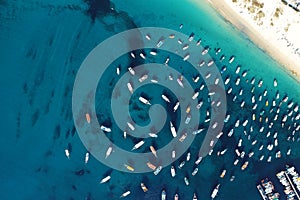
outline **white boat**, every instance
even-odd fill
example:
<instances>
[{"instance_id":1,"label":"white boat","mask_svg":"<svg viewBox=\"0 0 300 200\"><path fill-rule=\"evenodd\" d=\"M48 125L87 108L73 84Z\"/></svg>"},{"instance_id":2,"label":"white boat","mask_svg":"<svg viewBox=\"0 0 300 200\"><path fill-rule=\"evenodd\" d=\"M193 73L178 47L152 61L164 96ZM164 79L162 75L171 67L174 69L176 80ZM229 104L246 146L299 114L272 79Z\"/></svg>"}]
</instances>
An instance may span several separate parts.
<instances>
[{"instance_id":1,"label":"white boat","mask_svg":"<svg viewBox=\"0 0 300 200\"><path fill-rule=\"evenodd\" d=\"M168 64L170 60L170 58L168 56L165 61L165 65L169 65Z\"/></svg>"},{"instance_id":2,"label":"white boat","mask_svg":"<svg viewBox=\"0 0 300 200\"><path fill-rule=\"evenodd\" d=\"M203 48L202 55L203 55L207 54L209 50L209 48L205 48L204 50Z\"/></svg>"},{"instance_id":3,"label":"white boat","mask_svg":"<svg viewBox=\"0 0 300 200\"><path fill-rule=\"evenodd\" d=\"M171 169L171 176L174 177L176 176L176 172L174 166L172 164Z\"/></svg>"},{"instance_id":4,"label":"white boat","mask_svg":"<svg viewBox=\"0 0 300 200\"><path fill-rule=\"evenodd\" d=\"M100 181L100 184L108 182L111 178L111 176L107 175L109 176L107 176Z\"/></svg>"},{"instance_id":5,"label":"white boat","mask_svg":"<svg viewBox=\"0 0 300 200\"><path fill-rule=\"evenodd\" d=\"M264 155L262 155L259 160L262 161L264 159Z\"/></svg>"},{"instance_id":6,"label":"white boat","mask_svg":"<svg viewBox=\"0 0 300 200\"><path fill-rule=\"evenodd\" d=\"M117 66L116 71L117 75L120 75L120 68L118 67Z\"/></svg>"},{"instance_id":7,"label":"white boat","mask_svg":"<svg viewBox=\"0 0 300 200\"><path fill-rule=\"evenodd\" d=\"M237 158L234 162L234 165L237 165L239 161Z\"/></svg>"},{"instance_id":8,"label":"white boat","mask_svg":"<svg viewBox=\"0 0 300 200\"><path fill-rule=\"evenodd\" d=\"M68 149L65 149L65 154L68 159L70 159L70 153Z\"/></svg>"},{"instance_id":9,"label":"white boat","mask_svg":"<svg viewBox=\"0 0 300 200\"><path fill-rule=\"evenodd\" d=\"M150 51L150 54L154 56L158 55L156 54L158 53L154 50Z\"/></svg>"},{"instance_id":10,"label":"white boat","mask_svg":"<svg viewBox=\"0 0 300 200\"><path fill-rule=\"evenodd\" d=\"M194 200L198 200L196 194L194 192L193 199Z\"/></svg>"},{"instance_id":11,"label":"white boat","mask_svg":"<svg viewBox=\"0 0 300 200\"><path fill-rule=\"evenodd\" d=\"M105 159L107 159L110 155L112 153L112 149L113 149L111 146L107 149Z\"/></svg>"},{"instance_id":12,"label":"white boat","mask_svg":"<svg viewBox=\"0 0 300 200\"><path fill-rule=\"evenodd\" d=\"M147 40L151 40L151 36L149 34L145 34L147 35L145 36Z\"/></svg>"},{"instance_id":13,"label":"white boat","mask_svg":"<svg viewBox=\"0 0 300 200\"><path fill-rule=\"evenodd\" d=\"M131 192L129 191L127 191L123 193L120 197L121 198L128 196Z\"/></svg>"},{"instance_id":14,"label":"white boat","mask_svg":"<svg viewBox=\"0 0 300 200\"><path fill-rule=\"evenodd\" d=\"M174 112L178 109L180 102L179 104L179 100L175 105L173 109L173 113Z\"/></svg>"},{"instance_id":15,"label":"white boat","mask_svg":"<svg viewBox=\"0 0 300 200\"><path fill-rule=\"evenodd\" d=\"M192 175L193 176L195 176L198 172L198 168L197 167L193 170Z\"/></svg>"},{"instance_id":16,"label":"white boat","mask_svg":"<svg viewBox=\"0 0 300 200\"><path fill-rule=\"evenodd\" d=\"M177 81L179 85L183 88L184 88L184 86L180 78L177 78Z\"/></svg>"},{"instance_id":17,"label":"white boat","mask_svg":"<svg viewBox=\"0 0 300 200\"><path fill-rule=\"evenodd\" d=\"M214 199L217 195L219 190L220 184L218 184L214 189L211 195L211 198Z\"/></svg>"},{"instance_id":18,"label":"white boat","mask_svg":"<svg viewBox=\"0 0 300 200\"><path fill-rule=\"evenodd\" d=\"M201 156L199 157L198 158L195 162L196 166L197 165L202 161L202 157Z\"/></svg>"},{"instance_id":19,"label":"white boat","mask_svg":"<svg viewBox=\"0 0 300 200\"><path fill-rule=\"evenodd\" d=\"M89 159L89 153L88 151L85 155L85 164L87 164Z\"/></svg>"},{"instance_id":20,"label":"white boat","mask_svg":"<svg viewBox=\"0 0 300 200\"><path fill-rule=\"evenodd\" d=\"M145 81L148 77L148 76L149 75L145 74L139 78L139 82L141 82Z\"/></svg>"},{"instance_id":21,"label":"white boat","mask_svg":"<svg viewBox=\"0 0 300 200\"><path fill-rule=\"evenodd\" d=\"M174 138L178 136L177 135L175 128L170 120L170 129L172 134Z\"/></svg>"},{"instance_id":22,"label":"white boat","mask_svg":"<svg viewBox=\"0 0 300 200\"><path fill-rule=\"evenodd\" d=\"M174 195L174 200L179 200L179 197L177 193Z\"/></svg>"},{"instance_id":23,"label":"white boat","mask_svg":"<svg viewBox=\"0 0 300 200\"><path fill-rule=\"evenodd\" d=\"M133 146L132 151L137 149L141 147L145 142L143 140L134 145L134 148Z\"/></svg>"},{"instance_id":24,"label":"white boat","mask_svg":"<svg viewBox=\"0 0 300 200\"><path fill-rule=\"evenodd\" d=\"M170 101L168 97L163 94L161 95L164 100L169 103L170 103Z\"/></svg>"},{"instance_id":25,"label":"white boat","mask_svg":"<svg viewBox=\"0 0 300 200\"><path fill-rule=\"evenodd\" d=\"M129 71L131 75L135 75L135 72L132 67L128 67L128 71Z\"/></svg>"},{"instance_id":26,"label":"white boat","mask_svg":"<svg viewBox=\"0 0 300 200\"><path fill-rule=\"evenodd\" d=\"M171 157L174 159L176 156L176 151L174 149L171 154Z\"/></svg>"},{"instance_id":27,"label":"white boat","mask_svg":"<svg viewBox=\"0 0 300 200\"><path fill-rule=\"evenodd\" d=\"M188 152L186 157L186 161L189 161L191 156L191 154L192 153Z\"/></svg>"},{"instance_id":28,"label":"white boat","mask_svg":"<svg viewBox=\"0 0 300 200\"><path fill-rule=\"evenodd\" d=\"M189 181L187 177L184 177L184 181L187 186L189 185Z\"/></svg>"},{"instance_id":29,"label":"white boat","mask_svg":"<svg viewBox=\"0 0 300 200\"><path fill-rule=\"evenodd\" d=\"M158 173L162 170L162 166L158 166L154 172L153 171L154 175L158 175Z\"/></svg>"},{"instance_id":30,"label":"white boat","mask_svg":"<svg viewBox=\"0 0 300 200\"><path fill-rule=\"evenodd\" d=\"M157 153L154 147L152 146L150 146L150 149L152 153L155 157L157 157Z\"/></svg>"},{"instance_id":31,"label":"white boat","mask_svg":"<svg viewBox=\"0 0 300 200\"><path fill-rule=\"evenodd\" d=\"M231 56L229 60L230 65L234 60L236 58L233 56Z\"/></svg>"},{"instance_id":32,"label":"white boat","mask_svg":"<svg viewBox=\"0 0 300 200\"><path fill-rule=\"evenodd\" d=\"M201 67L205 65L205 61L203 60L202 60L199 65Z\"/></svg>"},{"instance_id":33,"label":"white boat","mask_svg":"<svg viewBox=\"0 0 300 200\"><path fill-rule=\"evenodd\" d=\"M129 122L127 122L128 127L133 131L135 130L135 127Z\"/></svg>"},{"instance_id":34,"label":"white boat","mask_svg":"<svg viewBox=\"0 0 300 200\"><path fill-rule=\"evenodd\" d=\"M149 136L153 138L157 138L159 136L157 134L153 133L149 133Z\"/></svg>"},{"instance_id":35,"label":"white boat","mask_svg":"<svg viewBox=\"0 0 300 200\"><path fill-rule=\"evenodd\" d=\"M183 49L184 51L188 49L190 47L188 46L190 45L186 44L182 47L182 51Z\"/></svg>"},{"instance_id":36,"label":"white boat","mask_svg":"<svg viewBox=\"0 0 300 200\"><path fill-rule=\"evenodd\" d=\"M185 165L185 161L182 161L178 167L180 169Z\"/></svg>"},{"instance_id":37,"label":"white boat","mask_svg":"<svg viewBox=\"0 0 300 200\"><path fill-rule=\"evenodd\" d=\"M214 61L212 60L210 60L207 65L208 67L214 64Z\"/></svg>"},{"instance_id":38,"label":"white boat","mask_svg":"<svg viewBox=\"0 0 300 200\"><path fill-rule=\"evenodd\" d=\"M128 90L129 90L132 95L133 93L133 88L130 82L127 83Z\"/></svg>"},{"instance_id":39,"label":"white boat","mask_svg":"<svg viewBox=\"0 0 300 200\"><path fill-rule=\"evenodd\" d=\"M227 151L228 149L227 148L225 149L219 153L221 154L219 155L224 155Z\"/></svg>"},{"instance_id":40,"label":"white boat","mask_svg":"<svg viewBox=\"0 0 300 200\"><path fill-rule=\"evenodd\" d=\"M111 129L103 125L102 126L101 124L100 129L106 132L111 132Z\"/></svg>"},{"instance_id":41,"label":"white boat","mask_svg":"<svg viewBox=\"0 0 300 200\"><path fill-rule=\"evenodd\" d=\"M161 193L161 200L166 200L166 191L163 189Z\"/></svg>"},{"instance_id":42,"label":"white boat","mask_svg":"<svg viewBox=\"0 0 300 200\"><path fill-rule=\"evenodd\" d=\"M228 137L231 137L233 135L234 131L234 129L231 129L228 134Z\"/></svg>"},{"instance_id":43,"label":"white boat","mask_svg":"<svg viewBox=\"0 0 300 200\"><path fill-rule=\"evenodd\" d=\"M237 74L239 74L240 70L240 66L238 65L235 72Z\"/></svg>"},{"instance_id":44,"label":"white boat","mask_svg":"<svg viewBox=\"0 0 300 200\"><path fill-rule=\"evenodd\" d=\"M199 93L200 92L195 92L193 96L192 95L192 99L196 99L198 97Z\"/></svg>"},{"instance_id":45,"label":"white boat","mask_svg":"<svg viewBox=\"0 0 300 200\"><path fill-rule=\"evenodd\" d=\"M220 178L224 178L224 177L226 174L227 170L225 168L220 175Z\"/></svg>"},{"instance_id":46,"label":"white boat","mask_svg":"<svg viewBox=\"0 0 300 200\"><path fill-rule=\"evenodd\" d=\"M198 39L197 44L196 42L196 46L199 46L201 43L201 39Z\"/></svg>"},{"instance_id":47,"label":"white boat","mask_svg":"<svg viewBox=\"0 0 300 200\"><path fill-rule=\"evenodd\" d=\"M189 59L190 55L191 54L186 54L183 59L183 61L185 61Z\"/></svg>"},{"instance_id":48,"label":"white boat","mask_svg":"<svg viewBox=\"0 0 300 200\"><path fill-rule=\"evenodd\" d=\"M141 52L140 54L139 54L142 59L146 59L145 54Z\"/></svg>"},{"instance_id":49,"label":"white boat","mask_svg":"<svg viewBox=\"0 0 300 200\"><path fill-rule=\"evenodd\" d=\"M151 105L152 104L148 101L150 100L145 99L145 98L140 96L139 99L141 102L147 105Z\"/></svg>"},{"instance_id":50,"label":"white boat","mask_svg":"<svg viewBox=\"0 0 300 200\"><path fill-rule=\"evenodd\" d=\"M132 58L135 58L135 55L132 51L130 54Z\"/></svg>"}]
</instances>

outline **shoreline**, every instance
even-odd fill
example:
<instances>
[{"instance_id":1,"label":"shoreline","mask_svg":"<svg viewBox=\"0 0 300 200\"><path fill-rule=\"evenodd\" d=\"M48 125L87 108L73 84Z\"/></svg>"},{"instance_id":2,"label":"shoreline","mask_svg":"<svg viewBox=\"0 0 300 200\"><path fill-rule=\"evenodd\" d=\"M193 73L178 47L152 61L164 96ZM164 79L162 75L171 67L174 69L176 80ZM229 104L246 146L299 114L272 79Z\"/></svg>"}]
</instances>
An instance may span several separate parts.
<instances>
[{"instance_id":1,"label":"shoreline","mask_svg":"<svg viewBox=\"0 0 300 200\"><path fill-rule=\"evenodd\" d=\"M207 0L211 7L219 13L223 17L226 22L228 22L244 34L265 53L267 54L284 68L284 69L289 75L300 83L300 58L295 55L286 52L287 47L283 49L279 48L278 41L273 38L266 38L266 32L260 30L256 27L243 16L239 13L237 9L236 9L225 0L221 1L217 0Z\"/></svg>"}]
</instances>

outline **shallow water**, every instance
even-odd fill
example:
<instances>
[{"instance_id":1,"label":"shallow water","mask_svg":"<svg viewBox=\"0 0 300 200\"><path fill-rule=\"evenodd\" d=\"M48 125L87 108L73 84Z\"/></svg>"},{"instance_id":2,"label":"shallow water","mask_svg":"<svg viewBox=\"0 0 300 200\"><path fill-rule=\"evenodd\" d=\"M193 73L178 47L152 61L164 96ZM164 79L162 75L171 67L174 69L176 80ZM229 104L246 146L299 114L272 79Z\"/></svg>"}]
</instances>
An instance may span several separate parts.
<instances>
[{"instance_id":1,"label":"shallow water","mask_svg":"<svg viewBox=\"0 0 300 200\"><path fill-rule=\"evenodd\" d=\"M293 122L288 121L285 128L281 128L279 123L274 125L270 139L275 131L278 131L279 144L282 154L291 146L293 150L290 158L284 155L278 160L274 159L276 148L270 152L264 148L265 155L273 154L271 165L265 161L259 162L258 148L262 142L267 146L266 131L258 133L260 127L266 123L253 122L254 131L253 136L257 134L258 141L254 148L247 140L242 127L236 129L233 136L228 138L227 133L234 125L236 118L249 119L249 127L252 114L250 86L246 81L256 76L255 86L259 79L263 79L263 87L254 89L256 99L267 88L268 94L269 105L279 89L281 99L286 94L295 102L299 102L300 86L283 69L242 35L228 24L205 3L196 6L194 1L183 2L167 0L162 2L158 0L151 1L151 6L148 1L124 1L114 0L115 11L104 8L104 1L100 6L81 1L63 2L59 1L45 2L30 1L0 2L0 43L1 77L0 82L2 106L0 108L3 118L0 122L4 139L0 140L2 173L0 174L2 199L97 199L103 197L107 199L118 199L121 194L127 190L133 191L126 199L159 199L161 190L165 187L169 200L177 191L181 199L190 199L195 191L200 199L210 199L210 194L217 183L221 183L218 199L260 199L256 185L263 177L270 177L278 191L283 189L274 175L287 163L295 165L300 171L299 142L286 141L287 135L292 135L286 127ZM203 138L202 134L197 137L190 149L192 156L182 169L177 169L177 176L173 179L170 174L170 167L164 168L157 177L151 173L143 174L131 174L112 170L100 163L91 156L88 164L84 164L85 147L81 143L74 126L71 107L71 98L75 75L85 57L97 44L116 33L136 27L156 26L179 30L180 23L184 25L180 31L186 34L195 33L195 39L202 38L202 46L210 45L210 55L218 60L223 53L226 57L227 70L222 74L223 79L229 74L233 82L236 78L235 72L237 64L241 64L241 71L248 70L247 76L241 79L240 87L233 86L233 93L238 93L241 85L244 89L244 96L236 98L238 103L232 103L233 95L228 95L228 110L231 114L231 120L223 127L224 134L216 145L213 155L205 157L199 166L199 172L195 177L191 177L199 146ZM247 153L253 148L255 153L245 171L240 171L241 161L236 167L232 166L236 156L234 150L240 137L243 137L243 147ZM103 106L108 104L112 85L97 93L97 108L101 114ZM128 139L123 143L122 135L111 136L116 143L130 150L134 142ZM262 108L266 110L264 116L275 116L269 113L270 108L261 103L256 112ZM108 174L113 178L106 184L99 185L99 181ZM139 185L142 180L150 189L145 195ZM72 146L70 161L64 154L64 149ZM216 152L228 147L227 153L221 157L216 156ZM163 146L172 137L167 137L154 145ZM225 177L222 181L219 176L223 168L228 169ZM183 179L186 174L190 177L190 186L185 185ZM230 66L227 61L231 55L236 55L235 60ZM222 51L217 57L212 49L222 47ZM174 163L176 167L185 159L185 155ZM278 88L273 87L273 78L278 79ZM235 182L228 182L232 173L236 176ZM246 103L243 110L239 105L244 97ZM151 93L151 97L155 99L160 93ZM117 81L117 76L106 78L113 81ZM147 117L146 113L142 110L138 114ZM217 66L221 69L223 63L217 62ZM157 103L165 104L162 100L157 98ZM184 68L184 73L188 76L190 72ZM285 110L287 105L283 103L281 110ZM125 67L127 59L121 60ZM296 132L296 141L300 134ZM204 113L208 105L204 105ZM137 101L133 96L131 101ZM173 114L170 118L177 118ZM151 87L143 89L148 91ZM158 58L157 62L163 62ZM106 109L108 116L110 111Z\"/></svg>"}]
</instances>

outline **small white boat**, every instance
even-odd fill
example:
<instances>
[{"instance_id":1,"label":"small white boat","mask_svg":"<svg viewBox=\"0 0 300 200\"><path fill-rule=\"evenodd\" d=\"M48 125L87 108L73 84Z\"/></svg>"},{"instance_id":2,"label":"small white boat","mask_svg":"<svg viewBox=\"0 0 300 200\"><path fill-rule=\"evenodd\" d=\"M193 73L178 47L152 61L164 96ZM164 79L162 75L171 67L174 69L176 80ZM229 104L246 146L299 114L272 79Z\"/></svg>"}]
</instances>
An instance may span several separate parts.
<instances>
[{"instance_id":1,"label":"small white boat","mask_svg":"<svg viewBox=\"0 0 300 200\"><path fill-rule=\"evenodd\" d=\"M180 169L185 165L185 161L182 161L178 167Z\"/></svg>"},{"instance_id":2,"label":"small white boat","mask_svg":"<svg viewBox=\"0 0 300 200\"><path fill-rule=\"evenodd\" d=\"M188 152L186 157L186 161L189 161L191 156L191 154L192 153Z\"/></svg>"},{"instance_id":3,"label":"small white boat","mask_svg":"<svg viewBox=\"0 0 300 200\"><path fill-rule=\"evenodd\" d=\"M212 200L213 199L217 196L219 189L220 184L218 184L214 189L211 195Z\"/></svg>"},{"instance_id":4,"label":"small white boat","mask_svg":"<svg viewBox=\"0 0 300 200\"><path fill-rule=\"evenodd\" d=\"M118 67L117 66L116 71L117 75L120 75L120 68Z\"/></svg>"},{"instance_id":5,"label":"small white boat","mask_svg":"<svg viewBox=\"0 0 300 200\"><path fill-rule=\"evenodd\" d=\"M191 54L186 54L183 59L183 61L185 61L189 59L190 55Z\"/></svg>"},{"instance_id":6,"label":"small white boat","mask_svg":"<svg viewBox=\"0 0 300 200\"><path fill-rule=\"evenodd\" d=\"M132 95L133 93L133 88L130 82L127 83L128 90L129 90Z\"/></svg>"},{"instance_id":7,"label":"small white boat","mask_svg":"<svg viewBox=\"0 0 300 200\"><path fill-rule=\"evenodd\" d=\"M189 185L189 181L187 177L184 177L184 181L187 186Z\"/></svg>"},{"instance_id":8,"label":"small white boat","mask_svg":"<svg viewBox=\"0 0 300 200\"><path fill-rule=\"evenodd\" d=\"M159 136L157 134L153 133L149 133L149 136L153 138L157 138Z\"/></svg>"},{"instance_id":9,"label":"small white boat","mask_svg":"<svg viewBox=\"0 0 300 200\"><path fill-rule=\"evenodd\" d=\"M164 44L164 40L163 39L161 40L157 43L156 47L159 48Z\"/></svg>"},{"instance_id":10,"label":"small white boat","mask_svg":"<svg viewBox=\"0 0 300 200\"><path fill-rule=\"evenodd\" d=\"M131 192L129 191L127 191L123 193L120 197L121 198L128 196Z\"/></svg>"},{"instance_id":11,"label":"small white boat","mask_svg":"<svg viewBox=\"0 0 300 200\"><path fill-rule=\"evenodd\" d=\"M161 200L166 200L166 192L163 188L161 195Z\"/></svg>"},{"instance_id":12,"label":"small white boat","mask_svg":"<svg viewBox=\"0 0 300 200\"><path fill-rule=\"evenodd\" d=\"M193 96L192 95L192 99L196 99L198 97L199 93L200 92L195 92Z\"/></svg>"},{"instance_id":13,"label":"small white boat","mask_svg":"<svg viewBox=\"0 0 300 200\"><path fill-rule=\"evenodd\" d=\"M174 200L179 200L179 197L177 193L174 195Z\"/></svg>"},{"instance_id":14,"label":"small white boat","mask_svg":"<svg viewBox=\"0 0 300 200\"><path fill-rule=\"evenodd\" d=\"M100 181L100 184L108 182L111 178L111 176L107 175L109 176L107 176Z\"/></svg>"},{"instance_id":15,"label":"small white boat","mask_svg":"<svg viewBox=\"0 0 300 200\"><path fill-rule=\"evenodd\" d=\"M264 159L264 155L262 155L259 160L262 161Z\"/></svg>"},{"instance_id":16,"label":"small white boat","mask_svg":"<svg viewBox=\"0 0 300 200\"><path fill-rule=\"evenodd\" d=\"M147 40L151 40L151 36L148 34L145 36Z\"/></svg>"},{"instance_id":17,"label":"small white boat","mask_svg":"<svg viewBox=\"0 0 300 200\"><path fill-rule=\"evenodd\" d=\"M237 165L239 161L237 158L234 162L234 165Z\"/></svg>"},{"instance_id":18,"label":"small white boat","mask_svg":"<svg viewBox=\"0 0 300 200\"><path fill-rule=\"evenodd\" d=\"M177 135L175 128L170 120L170 129L172 134L174 138L178 136Z\"/></svg>"},{"instance_id":19,"label":"small white boat","mask_svg":"<svg viewBox=\"0 0 300 200\"><path fill-rule=\"evenodd\" d=\"M133 126L134 125L129 122L127 122L128 127L133 131L135 130L135 127Z\"/></svg>"},{"instance_id":20,"label":"small white boat","mask_svg":"<svg viewBox=\"0 0 300 200\"><path fill-rule=\"evenodd\" d=\"M196 166L197 165L201 162L203 158L201 156L199 157L198 158L195 162Z\"/></svg>"},{"instance_id":21,"label":"small white boat","mask_svg":"<svg viewBox=\"0 0 300 200\"><path fill-rule=\"evenodd\" d=\"M141 102L147 105L151 105L152 104L148 101L150 100L145 99L145 98L140 96L139 99Z\"/></svg>"},{"instance_id":22,"label":"small white boat","mask_svg":"<svg viewBox=\"0 0 300 200\"><path fill-rule=\"evenodd\" d=\"M131 75L135 75L135 72L132 67L128 67L128 71L129 71Z\"/></svg>"},{"instance_id":23,"label":"small white boat","mask_svg":"<svg viewBox=\"0 0 300 200\"><path fill-rule=\"evenodd\" d=\"M208 67L214 64L214 61L212 60L210 60L207 65Z\"/></svg>"},{"instance_id":24,"label":"small white boat","mask_svg":"<svg viewBox=\"0 0 300 200\"><path fill-rule=\"evenodd\" d=\"M101 124L100 129L106 132L111 132L111 129L103 125L102 126Z\"/></svg>"},{"instance_id":25,"label":"small white boat","mask_svg":"<svg viewBox=\"0 0 300 200\"><path fill-rule=\"evenodd\" d=\"M180 86L180 87L184 88L184 86L181 79L179 78L177 78L177 81Z\"/></svg>"},{"instance_id":26,"label":"small white boat","mask_svg":"<svg viewBox=\"0 0 300 200\"><path fill-rule=\"evenodd\" d=\"M139 78L139 82L141 82L145 81L148 77L148 76L149 75L145 74Z\"/></svg>"},{"instance_id":27,"label":"small white boat","mask_svg":"<svg viewBox=\"0 0 300 200\"><path fill-rule=\"evenodd\" d=\"M87 164L89 160L89 153L88 151L85 155L85 164Z\"/></svg>"},{"instance_id":28,"label":"small white boat","mask_svg":"<svg viewBox=\"0 0 300 200\"><path fill-rule=\"evenodd\" d=\"M172 164L171 169L171 176L174 177L176 176L176 172L174 166Z\"/></svg>"},{"instance_id":29,"label":"small white boat","mask_svg":"<svg viewBox=\"0 0 300 200\"><path fill-rule=\"evenodd\" d=\"M198 200L196 194L194 192L193 199L194 200Z\"/></svg>"},{"instance_id":30,"label":"small white boat","mask_svg":"<svg viewBox=\"0 0 300 200\"><path fill-rule=\"evenodd\" d=\"M132 151L137 149L141 147L145 142L143 140L134 145L134 148L133 146Z\"/></svg>"},{"instance_id":31,"label":"small white boat","mask_svg":"<svg viewBox=\"0 0 300 200\"><path fill-rule=\"evenodd\" d=\"M132 58L135 58L135 55L132 51L130 54Z\"/></svg>"},{"instance_id":32,"label":"small white boat","mask_svg":"<svg viewBox=\"0 0 300 200\"><path fill-rule=\"evenodd\" d=\"M65 149L65 154L68 159L70 159L70 153L68 149Z\"/></svg>"},{"instance_id":33,"label":"small white boat","mask_svg":"<svg viewBox=\"0 0 300 200\"><path fill-rule=\"evenodd\" d=\"M278 84L276 79L274 79L274 87L277 87Z\"/></svg>"},{"instance_id":34,"label":"small white boat","mask_svg":"<svg viewBox=\"0 0 300 200\"><path fill-rule=\"evenodd\" d=\"M173 113L174 112L178 109L180 102L179 104L179 100L175 105L173 109Z\"/></svg>"},{"instance_id":35,"label":"small white boat","mask_svg":"<svg viewBox=\"0 0 300 200\"><path fill-rule=\"evenodd\" d=\"M174 149L171 154L171 157L174 159L176 156L176 151Z\"/></svg>"},{"instance_id":36,"label":"small white boat","mask_svg":"<svg viewBox=\"0 0 300 200\"><path fill-rule=\"evenodd\" d=\"M159 168L158 166L154 172L153 171L154 175L158 175L158 173L162 170L162 166L159 166Z\"/></svg>"},{"instance_id":37,"label":"small white boat","mask_svg":"<svg viewBox=\"0 0 300 200\"><path fill-rule=\"evenodd\" d=\"M229 60L230 65L234 60L236 58L233 56L231 56Z\"/></svg>"},{"instance_id":38,"label":"small white boat","mask_svg":"<svg viewBox=\"0 0 300 200\"><path fill-rule=\"evenodd\" d=\"M139 54L142 59L146 59L145 54L143 53L141 53Z\"/></svg>"},{"instance_id":39,"label":"small white boat","mask_svg":"<svg viewBox=\"0 0 300 200\"><path fill-rule=\"evenodd\" d=\"M190 45L186 44L182 47L182 51L183 49L184 51L188 49L190 47L188 46Z\"/></svg>"},{"instance_id":40,"label":"small white boat","mask_svg":"<svg viewBox=\"0 0 300 200\"><path fill-rule=\"evenodd\" d=\"M192 175L193 176L195 176L198 172L198 168L197 167L193 170Z\"/></svg>"},{"instance_id":41,"label":"small white boat","mask_svg":"<svg viewBox=\"0 0 300 200\"><path fill-rule=\"evenodd\" d=\"M107 149L105 158L106 159L111 155L113 148L111 146Z\"/></svg>"},{"instance_id":42,"label":"small white boat","mask_svg":"<svg viewBox=\"0 0 300 200\"><path fill-rule=\"evenodd\" d=\"M168 97L165 95L163 94L161 95L164 100L169 103L170 103L170 101Z\"/></svg>"}]
</instances>

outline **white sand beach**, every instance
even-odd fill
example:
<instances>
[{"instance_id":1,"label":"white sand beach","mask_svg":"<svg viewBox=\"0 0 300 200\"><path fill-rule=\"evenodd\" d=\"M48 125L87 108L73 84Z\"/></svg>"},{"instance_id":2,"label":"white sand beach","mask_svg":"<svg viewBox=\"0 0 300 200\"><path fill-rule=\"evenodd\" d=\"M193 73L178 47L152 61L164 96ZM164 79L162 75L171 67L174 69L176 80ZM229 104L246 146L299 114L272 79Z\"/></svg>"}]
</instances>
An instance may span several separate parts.
<instances>
[{"instance_id":1,"label":"white sand beach","mask_svg":"<svg viewBox=\"0 0 300 200\"><path fill-rule=\"evenodd\" d=\"M223 17L243 32L256 44L294 75L297 80L300 81L300 38L299 40L300 32L300 13L282 2L281 0L208 0L212 7L216 9Z\"/></svg>"}]
</instances>

